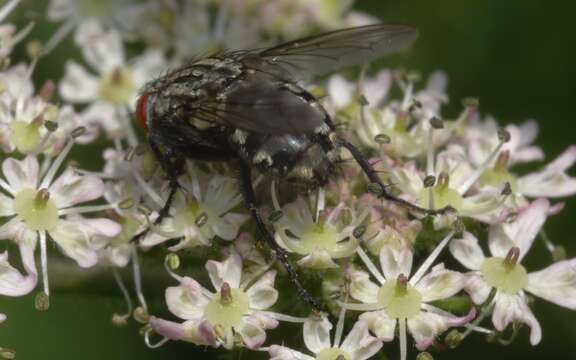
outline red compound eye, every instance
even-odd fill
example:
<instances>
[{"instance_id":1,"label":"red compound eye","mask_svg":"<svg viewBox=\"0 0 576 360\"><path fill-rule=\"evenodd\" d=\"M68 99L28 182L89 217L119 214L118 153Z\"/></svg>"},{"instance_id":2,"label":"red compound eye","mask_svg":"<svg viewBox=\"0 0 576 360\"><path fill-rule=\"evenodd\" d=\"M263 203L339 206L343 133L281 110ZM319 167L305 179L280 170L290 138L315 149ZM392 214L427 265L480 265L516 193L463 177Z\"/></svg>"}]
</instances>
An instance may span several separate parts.
<instances>
[{"instance_id":1,"label":"red compound eye","mask_svg":"<svg viewBox=\"0 0 576 360\"><path fill-rule=\"evenodd\" d=\"M148 130L147 121L148 123L147 114L147 104L149 96L149 93L143 93L139 98L137 102L136 109L136 115L137 121L140 127L141 127L145 130Z\"/></svg>"}]
</instances>

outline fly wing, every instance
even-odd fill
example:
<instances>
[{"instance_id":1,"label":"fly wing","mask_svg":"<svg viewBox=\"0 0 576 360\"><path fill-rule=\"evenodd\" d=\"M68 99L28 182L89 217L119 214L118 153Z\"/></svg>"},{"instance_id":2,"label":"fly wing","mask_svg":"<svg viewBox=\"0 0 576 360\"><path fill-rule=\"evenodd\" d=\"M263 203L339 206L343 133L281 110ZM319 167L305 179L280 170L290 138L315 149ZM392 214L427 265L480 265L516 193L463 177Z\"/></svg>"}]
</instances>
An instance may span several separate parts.
<instances>
[{"instance_id":1,"label":"fly wing","mask_svg":"<svg viewBox=\"0 0 576 360\"><path fill-rule=\"evenodd\" d=\"M418 35L417 30L411 27L402 25L394 25L376 24L339 30L297 40L264 50L256 54L263 60L263 70L295 80L301 80L311 76L326 74L345 67L366 63L378 58L403 50L412 44Z\"/></svg>"},{"instance_id":2,"label":"fly wing","mask_svg":"<svg viewBox=\"0 0 576 360\"><path fill-rule=\"evenodd\" d=\"M313 106L305 99L285 84L264 79L253 79L246 81L238 82L234 87L228 90L226 97L219 101L205 102L197 102L192 110L196 118L211 122L215 122L253 132L275 135L296 134L305 134L314 132L316 128L324 123L325 115L319 107Z\"/></svg>"}]
</instances>

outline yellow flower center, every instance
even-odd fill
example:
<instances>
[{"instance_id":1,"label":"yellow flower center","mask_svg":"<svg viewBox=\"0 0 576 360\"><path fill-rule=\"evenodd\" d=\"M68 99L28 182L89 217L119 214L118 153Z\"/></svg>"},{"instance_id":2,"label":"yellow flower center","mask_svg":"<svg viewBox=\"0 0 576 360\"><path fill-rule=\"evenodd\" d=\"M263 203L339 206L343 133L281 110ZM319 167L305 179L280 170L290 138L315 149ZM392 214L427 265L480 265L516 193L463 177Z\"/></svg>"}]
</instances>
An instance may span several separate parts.
<instances>
[{"instance_id":1,"label":"yellow flower center","mask_svg":"<svg viewBox=\"0 0 576 360\"><path fill-rule=\"evenodd\" d=\"M516 192L517 188L517 181L515 177L505 168L496 168L489 169L485 171L479 180L481 185L487 185L496 187L501 186L506 183L509 183L513 192Z\"/></svg>"},{"instance_id":2,"label":"yellow flower center","mask_svg":"<svg viewBox=\"0 0 576 360\"><path fill-rule=\"evenodd\" d=\"M117 246L120 245L128 244L134 236L138 230L139 226L138 222L135 218L131 217L125 217L121 218L120 222L122 225L122 231L115 237L111 241L112 244Z\"/></svg>"},{"instance_id":3,"label":"yellow flower center","mask_svg":"<svg viewBox=\"0 0 576 360\"><path fill-rule=\"evenodd\" d=\"M247 295L242 290L233 288L235 289L228 289L229 293L222 291L213 298L206 307L204 312L204 316L213 327L222 327L226 329L235 327L239 325L243 317L250 312L249 299Z\"/></svg>"},{"instance_id":4,"label":"yellow flower center","mask_svg":"<svg viewBox=\"0 0 576 360\"><path fill-rule=\"evenodd\" d=\"M104 100L117 105L129 104L134 96L136 89L132 73L129 69L123 68L117 68L103 77L100 83L99 93L101 98Z\"/></svg>"},{"instance_id":5,"label":"yellow flower center","mask_svg":"<svg viewBox=\"0 0 576 360\"><path fill-rule=\"evenodd\" d=\"M495 257L487 258L481 265L480 269L485 281L492 287L496 288L501 291L511 294L514 294L526 287L528 280L528 276L524 267L520 264L516 263L512 263L503 258Z\"/></svg>"},{"instance_id":6,"label":"yellow flower center","mask_svg":"<svg viewBox=\"0 0 576 360\"><path fill-rule=\"evenodd\" d=\"M422 303L422 295L408 283L405 278L402 281L402 276L396 281L388 280L381 287L378 292L378 300L381 305L386 311L390 317L398 319L409 319L415 316L420 312Z\"/></svg>"},{"instance_id":7,"label":"yellow flower center","mask_svg":"<svg viewBox=\"0 0 576 360\"><path fill-rule=\"evenodd\" d=\"M457 191L450 187L449 182L450 182L448 174L442 172L437 179L437 184L432 189L432 195L434 208L441 208L447 206L451 206L458 210L462 209L463 203L463 198ZM430 200L430 188L425 188L421 190L419 198L423 207L427 208L431 207Z\"/></svg>"},{"instance_id":8,"label":"yellow flower center","mask_svg":"<svg viewBox=\"0 0 576 360\"><path fill-rule=\"evenodd\" d=\"M18 151L23 154L27 154L31 153L37 149L41 142L41 138L39 129L41 124L35 122L29 123L21 121L14 121L11 125L11 129L13 134L12 139Z\"/></svg>"},{"instance_id":9,"label":"yellow flower center","mask_svg":"<svg viewBox=\"0 0 576 360\"><path fill-rule=\"evenodd\" d=\"M187 199L185 205L179 208L176 212L174 216L174 226L177 231L182 231L194 225L194 224L201 229L205 227L204 226L212 217L214 215L207 211L194 199L190 198L191 199Z\"/></svg>"},{"instance_id":10,"label":"yellow flower center","mask_svg":"<svg viewBox=\"0 0 576 360\"><path fill-rule=\"evenodd\" d=\"M340 360L342 359L347 360L352 360L351 356L345 352L337 348L328 348L319 352L316 357L315 360Z\"/></svg>"},{"instance_id":11,"label":"yellow flower center","mask_svg":"<svg viewBox=\"0 0 576 360\"><path fill-rule=\"evenodd\" d=\"M302 234L300 241L301 253L306 255L312 253L314 250L319 249L325 250L329 253L337 248L338 233L332 228L328 226L317 224L315 224L311 229Z\"/></svg>"},{"instance_id":12,"label":"yellow flower center","mask_svg":"<svg viewBox=\"0 0 576 360\"><path fill-rule=\"evenodd\" d=\"M15 195L13 206L15 212L24 222L30 229L40 231L44 230L49 231L55 228L58 222L58 210L54 201L50 199L49 194L45 189L38 191L31 189L24 189Z\"/></svg>"}]
</instances>

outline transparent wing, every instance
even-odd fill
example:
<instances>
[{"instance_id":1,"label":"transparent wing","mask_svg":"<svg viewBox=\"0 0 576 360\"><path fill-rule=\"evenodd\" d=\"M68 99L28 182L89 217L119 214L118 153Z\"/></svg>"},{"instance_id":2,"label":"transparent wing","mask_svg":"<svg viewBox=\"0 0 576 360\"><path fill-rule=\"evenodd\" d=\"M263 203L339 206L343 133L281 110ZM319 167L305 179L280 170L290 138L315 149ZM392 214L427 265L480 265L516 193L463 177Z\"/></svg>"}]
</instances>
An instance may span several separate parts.
<instances>
[{"instance_id":1,"label":"transparent wing","mask_svg":"<svg viewBox=\"0 0 576 360\"><path fill-rule=\"evenodd\" d=\"M275 135L311 133L324 122L324 113L317 108L312 106L305 100L276 82L266 81L248 81L240 84L228 92L224 101L196 101L191 109L196 119L214 123L218 123L253 132Z\"/></svg>"},{"instance_id":2,"label":"transparent wing","mask_svg":"<svg viewBox=\"0 0 576 360\"><path fill-rule=\"evenodd\" d=\"M377 24L339 30L288 42L284 44L261 51L257 55L263 60L262 64L266 71L287 76L291 79L300 80L310 76L326 74L345 67L366 63L378 58L403 50L412 44L418 35L417 30L411 27L402 25L393 25Z\"/></svg>"}]
</instances>

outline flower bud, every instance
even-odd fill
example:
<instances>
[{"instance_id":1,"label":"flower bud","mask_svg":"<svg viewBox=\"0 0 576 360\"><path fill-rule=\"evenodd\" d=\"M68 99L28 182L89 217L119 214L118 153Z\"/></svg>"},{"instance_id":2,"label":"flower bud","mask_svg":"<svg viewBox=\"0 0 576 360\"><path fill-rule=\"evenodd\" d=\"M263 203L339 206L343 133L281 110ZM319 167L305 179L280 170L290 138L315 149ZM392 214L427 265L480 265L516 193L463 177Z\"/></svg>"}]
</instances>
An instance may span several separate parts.
<instances>
[{"instance_id":1,"label":"flower bud","mask_svg":"<svg viewBox=\"0 0 576 360\"><path fill-rule=\"evenodd\" d=\"M434 186L436 181L436 177L433 175L429 175L424 178L423 183L425 188L429 188Z\"/></svg>"},{"instance_id":2,"label":"flower bud","mask_svg":"<svg viewBox=\"0 0 576 360\"><path fill-rule=\"evenodd\" d=\"M0 347L0 359L11 360L16 358L16 352L14 349L4 348Z\"/></svg>"},{"instance_id":3,"label":"flower bud","mask_svg":"<svg viewBox=\"0 0 576 360\"><path fill-rule=\"evenodd\" d=\"M128 323L128 318L129 314L127 315L120 314L114 313L112 317L112 324L117 327L123 327L127 325Z\"/></svg>"}]
</instances>

